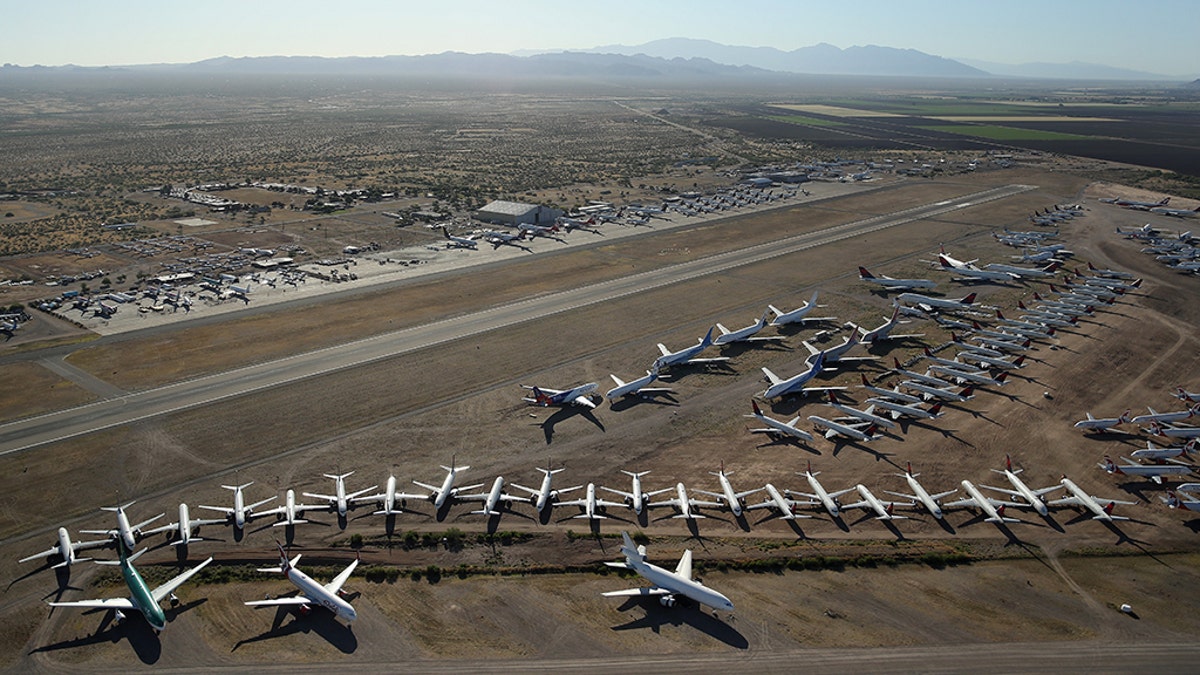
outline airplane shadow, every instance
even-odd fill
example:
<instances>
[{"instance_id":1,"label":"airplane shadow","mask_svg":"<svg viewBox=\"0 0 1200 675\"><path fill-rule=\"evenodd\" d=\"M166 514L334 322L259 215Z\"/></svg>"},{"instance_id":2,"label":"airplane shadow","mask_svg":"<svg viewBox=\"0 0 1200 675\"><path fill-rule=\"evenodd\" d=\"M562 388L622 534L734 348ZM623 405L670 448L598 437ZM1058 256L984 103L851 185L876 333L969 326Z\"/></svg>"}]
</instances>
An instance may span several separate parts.
<instances>
[{"instance_id":1,"label":"airplane shadow","mask_svg":"<svg viewBox=\"0 0 1200 675\"><path fill-rule=\"evenodd\" d=\"M851 526L859 525L865 522L875 520L879 522L893 534L897 540L905 540L906 538L902 532L900 531L892 520L880 519L876 517L875 513L873 511L865 513L858 519L849 524Z\"/></svg>"},{"instance_id":2,"label":"airplane shadow","mask_svg":"<svg viewBox=\"0 0 1200 675\"><path fill-rule=\"evenodd\" d=\"M57 586L55 590L43 597L44 599L54 596L55 601L61 599L62 593L67 590L82 590L69 585L70 577L70 566L66 566L58 568L53 568L51 561L46 561L44 564L14 579L7 585L6 590L11 589L13 585L21 581L38 575L47 570L54 570Z\"/></svg>"},{"instance_id":3,"label":"airplane shadow","mask_svg":"<svg viewBox=\"0 0 1200 675\"><path fill-rule=\"evenodd\" d=\"M819 450L809 446L799 438L784 437L782 438L774 438L766 443L762 443L755 446L756 449L760 449L780 445L790 445L798 449L800 449L812 454L819 455L823 454Z\"/></svg>"},{"instance_id":4,"label":"airplane shadow","mask_svg":"<svg viewBox=\"0 0 1200 675\"><path fill-rule=\"evenodd\" d=\"M238 641L231 650L231 653L243 645L282 637L299 633L314 633L346 655L357 651L358 641L351 628L339 622L333 614L324 610L315 610L306 615L296 613L286 607L277 607L276 614L270 629L256 636ZM283 620L290 615L295 618L284 626Z\"/></svg>"},{"instance_id":5,"label":"airplane shadow","mask_svg":"<svg viewBox=\"0 0 1200 675\"><path fill-rule=\"evenodd\" d=\"M631 408L641 403L671 407L678 407L680 404L678 400L671 395L666 393L655 395L640 395L624 397L620 400L610 404L610 409L615 412L620 412Z\"/></svg>"},{"instance_id":6,"label":"airplane shadow","mask_svg":"<svg viewBox=\"0 0 1200 675\"><path fill-rule=\"evenodd\" d=\"M590 422L603 432L606 431L604 425L594 414L591 410L585 410L579 409L575 406L564 406L538 425L542 428L544 434L546 443L549 444L552 442L556 425L561 422L577 415L582 417Z\"/></svg>"},{"instance_id":7,"label":"airplane shadow","mask_svg":"<svg viewBox=\"0 0 1200 675\"><path fill-rule=\"evenodd\" d=\"M617 609L625 612L639 605L645 610L645 616L610 628L614 631L639 630L648 629L658 635L664 625L677 626L687 625L708 635L736 649L748 649L749 641L729 623L722 621L686 599L678 598L676 607L665 607L658 600L635 598L631 598Z\"/></svg>"},{"instance_id":8,"label":"airplane shadow","mask_svg":"<svg viewBox=\"0 0 1200 675\"><path fill-rule=\"evenodd\" d=\"M835 458L843 447L848 447L860 450L870 455L874 456L876 461L884 461L899 470L903 470L903 468L890 459L896 453L886 453L875 450L857 441L847 440L840 440L834 443L836 444L832 453Z\"/></svg>"}]
</instances>

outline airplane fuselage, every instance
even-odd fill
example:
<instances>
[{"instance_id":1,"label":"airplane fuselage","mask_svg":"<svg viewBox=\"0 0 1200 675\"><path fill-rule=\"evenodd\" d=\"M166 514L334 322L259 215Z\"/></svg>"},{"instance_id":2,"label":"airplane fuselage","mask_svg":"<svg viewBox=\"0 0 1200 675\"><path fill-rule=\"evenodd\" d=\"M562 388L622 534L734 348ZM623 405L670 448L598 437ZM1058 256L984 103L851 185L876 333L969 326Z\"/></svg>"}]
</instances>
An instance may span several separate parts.
<instances>
[{"instance_id":1,"label":"airplane fuselage","mask_svg":"<svg viewBox=\"0 0 1200 675\"><path fill-rule=\"evenodd\" d=\"M289 567L287 571L287 579L300 589L301 593L314 604L326 608L337 616L349 622L353 622L357 617L356 611L350 604L335 593L329 592L324 586L301 571L293 567Z\"/></svg>"}]
</instances>

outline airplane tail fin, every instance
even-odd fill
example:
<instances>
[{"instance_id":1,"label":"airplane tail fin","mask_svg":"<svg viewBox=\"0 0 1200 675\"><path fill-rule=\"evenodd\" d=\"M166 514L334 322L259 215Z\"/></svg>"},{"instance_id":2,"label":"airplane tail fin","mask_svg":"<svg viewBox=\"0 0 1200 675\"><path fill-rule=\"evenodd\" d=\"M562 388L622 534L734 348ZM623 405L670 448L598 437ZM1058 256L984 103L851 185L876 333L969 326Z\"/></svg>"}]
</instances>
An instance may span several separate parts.
<instances>
[{"instance_id":1,"label":"airplane tail fin","mask_svg":"<svg viewBox=\"0 0 1200 675\"><path fill-rule=\"evenodd\" d=\"M1009 373L1007 372L1003 372L994 378L997 383L1003 384L1007 378Z\"/></svg>"},{"instance_id":2,"label":"airplane tail fin","mask_svg":"<svg viewBox=\"0 0 1200 675\"><path fill-rule=\"evenodd\" d=\"M865 267L859 266L859 271L860 279L875 279L876 277L868 271Z\"/></svg>"},{"instance_id":3,"label":"airplane tail fin","mask_svg":"<svg viewBox=\"0 0 1200 675\"><path fill-rule=\"evenodd\" d=\"M959 302L968 305L973 304L976 298L976 293L973 292L962 298Z\"/></svg>"},{"instance_id":4,"label":"airplane tail fin","mask_svg":"<svg viewBox=\"0 0 1200 675\"><path fill-rule=\"evenodd\" d=\"M942 402L939 401L932 406L928 411L931 415L937 415L940 413L942 406Z\"/></svg>"},{"instance_id":5,"label":"airplane tail fin","mask_svg":"<svg viewBox=\"0 0 1200 675\"><path fill-rule=\"evenodd\" d=\"M1013 361L1013 366L1020 367L1024 363L1025 355L1022 355Z\"/></svg>"},{"instance_id":6,"label":"airplane tail fin","mask_svg":"<svg viewBox=\"0 0 1200 675\"><path fill-rule=\"evenodd\" d=\"M705 347L712 345L712 338L713 328L710 327L704 338L701 340L701 344Z\"/></svg>"},{"instance_id":7,"label":"airplane tail fin","mask_svg":"<svg viewBox=\"0 0 1200 675\"><path fill-rule=\"evenodd\" d=\"M644 548L636 546L626 531L622 531L623 543L620 550L626 557L628 562L633 563L634 561L641 562L644 557Z\"/></svg>"},{"instance_id":8,"label":"airplane tail fin","mask_svg":"<svg viewBox=\"0 0 1200 675\"><path fill-rule=\"evenodd\" d=\"M754 415L759 416L763 415L763 414L756 401L752 400L752 407Z\"/></svg>"}]
</instances>

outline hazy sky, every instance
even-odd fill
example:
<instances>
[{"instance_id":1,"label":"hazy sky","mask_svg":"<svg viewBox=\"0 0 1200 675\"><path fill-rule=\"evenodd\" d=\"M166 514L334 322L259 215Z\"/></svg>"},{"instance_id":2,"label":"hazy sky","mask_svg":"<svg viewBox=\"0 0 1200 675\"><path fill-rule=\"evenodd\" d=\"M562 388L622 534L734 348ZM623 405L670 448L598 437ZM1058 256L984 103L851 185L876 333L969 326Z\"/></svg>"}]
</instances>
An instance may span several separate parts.
<instances>
[{"instance_id":1,"label":"hazy sky","mask_svg":"<svg viewBox=\"0 0 1200 675\"><path fill-rule=\"evenodd\" d=\"M1196 75L1200 70L1200 0L819 0L592 0L453 0L447 1L325 0L0 0L4 39L0 44L0 62L28 65L111 65L195 61L218 56L307 55L334 56L438 53L443 51L506 52L522 49L588 48L608 44L636 44L667 37L702 38L735 45L770 46L788 50L823 42L842 47L871 44L914 49L941 56L1008 63L1084 61L1171 75Z\"/></svg>"}]
</instances>

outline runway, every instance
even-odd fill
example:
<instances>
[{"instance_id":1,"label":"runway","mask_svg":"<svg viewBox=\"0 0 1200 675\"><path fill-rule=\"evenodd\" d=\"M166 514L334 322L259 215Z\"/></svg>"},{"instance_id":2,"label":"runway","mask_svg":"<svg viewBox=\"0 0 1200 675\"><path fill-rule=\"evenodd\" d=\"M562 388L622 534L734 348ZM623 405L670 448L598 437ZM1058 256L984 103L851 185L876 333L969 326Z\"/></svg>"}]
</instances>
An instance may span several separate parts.
<instances>
[{"instance_id":1,"label":"runway","mask_svg":"<svg viewBox=\"0 0 1200 675\"><path fill-rule=\"evenodd\" d=\"M952 199L839 225L781 240L744 248L617 279L551 294L256 365L250 366L5 424L0 427L0 455L10 454L167 413L180 411L372 362L543 317L677 283L947 213L1036 189L1029 185L1007 185Z\"/></svg>"}]
</instances>

